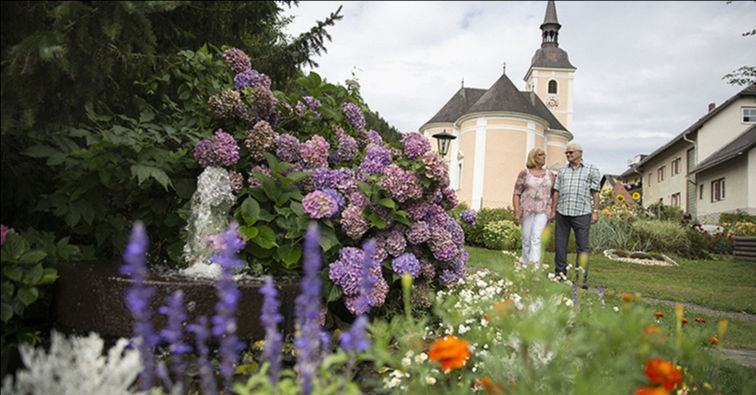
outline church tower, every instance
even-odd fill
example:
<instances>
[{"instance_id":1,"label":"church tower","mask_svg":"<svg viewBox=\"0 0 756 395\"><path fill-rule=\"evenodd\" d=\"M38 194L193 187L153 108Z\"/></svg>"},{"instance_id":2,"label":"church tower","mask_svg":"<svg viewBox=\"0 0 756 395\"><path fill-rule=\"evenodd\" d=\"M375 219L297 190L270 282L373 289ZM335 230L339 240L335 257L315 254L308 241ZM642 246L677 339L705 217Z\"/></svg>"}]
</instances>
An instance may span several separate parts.
<instances>
[{"instance_id":1,"label":"church tower","mask_svg":"<svg viewBox=\"0 0 756 395\"><path fill-rule=\"evenodd\" d=\"M558 37L561 26L558 21L554 1L548 0L544 21L540 27L542 31L542 42L541 47L537 49L531 61L531 65L524 79L526 83L526 91L532 91L540 98L567 130L571 130L573 114L574 73L576 69L569 61L567 53L559 47Z\"/></svg>"}]
</instances>

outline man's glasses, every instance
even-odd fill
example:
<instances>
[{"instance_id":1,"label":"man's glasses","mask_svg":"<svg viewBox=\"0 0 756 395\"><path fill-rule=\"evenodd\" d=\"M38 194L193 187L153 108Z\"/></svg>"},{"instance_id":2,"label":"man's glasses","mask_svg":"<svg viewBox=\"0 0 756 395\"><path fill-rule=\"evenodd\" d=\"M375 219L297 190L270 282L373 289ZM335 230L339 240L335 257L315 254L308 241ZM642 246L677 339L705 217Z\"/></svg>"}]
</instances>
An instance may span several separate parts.
<instances>
[{"instance_id":1,"label":"man's glasses","mask_svg":"<svg viewBox=\"0 0 756 395\"><path fill-rule=\"evenodd\" d=\"M574 151L565 151L566 156L567 155L570 155L576 152Z\"/></svg>"}]
</instances>

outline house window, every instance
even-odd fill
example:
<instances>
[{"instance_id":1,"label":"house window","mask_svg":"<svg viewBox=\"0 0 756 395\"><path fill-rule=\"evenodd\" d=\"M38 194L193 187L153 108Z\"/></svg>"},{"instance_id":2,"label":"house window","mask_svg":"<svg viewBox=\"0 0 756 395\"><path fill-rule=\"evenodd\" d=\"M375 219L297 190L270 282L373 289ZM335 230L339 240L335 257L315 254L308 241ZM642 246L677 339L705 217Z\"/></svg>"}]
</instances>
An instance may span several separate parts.
<instances>
[{"instance_id":1,"label":"house window","mask_svg":"<svg viewBox=\"0 0 756 395\"><path fill-rule=\"evenodd\" d=\"M756 123L756 107L745 107L741 110L743 110L743 117L742 119L743 123Z\"/></svg>"},{"instance_id":2,"label":"house window","mask_svg":"<svg viewBox=\"0 0 756 395\"><path fill-rule=\"evenodd\" d=\"M694 155L695 151L694 148L689 148L686 153L687 169L687 175L695 166L694 159L695 159Z\"/></svg>"},{"instance_id":3,"label":"house window","mask_svg":"<svg viewBox=\"0 0 756 395\"><path fill-rule=\"evenodd\" d=\"M671 162L671 176L673 176L680 173L680 169L681 159L682 158L678 157Z\"/></svg>"},{"instance_id":4,"label":"house window","mask_svg":"<svg viewBox=\"0 0 756 395\"><path fill-rule=\"evenodd\" d=\"M671 197L671 205L675 207L680 207L681 194L678 192L679 193L672 194Z\"/></svg>"},{"instance_id":5,"label":"house window","mask_svg":"<svg viewBox=\"0 0 756 395\"><path fill-rule=\"evenodd\" d=\"M712 181L711 186L711 201L714 202L721 201L725 199L725 178L722 178Z\"/></svg>"},{"instance_id":6,"label":"house window","mask_svg":"<svg viewBox=\"0 0 756 395\"><path fill-rule=\"evenodd\" d=\"M652 173L648 173L648 183L647 181L648 186L650 186L652 181Z\"/></svg>"},{"instance_id":7,"label":"house window","mask_svg":"<svg viewBox=\"0 0 756 395\"><path fill-rule=\"evenodd\" d=\"M556 94L557 92L557 81L553 80L550 80L548 84L548 93L551 94Z\"/></svg>"},{"instance_id":8,"label":"house window","mask_svg":"<svg viewBox=\"0 0 756 395\"><path fill-rule=\"evenodd\" d=\"M657 182L661 182L664 180L665 166L662 166L657 169Z\"/></svg>"},{"instance_id":9,"label":"house window","mask_svg":"<svg viewBox=\"0 0 756 395\"><path fill-rule=\"evenodd\" d=\"M699 200L702 200L704 195L704 186L705 185L701 184L699 186Z\"/></svg>"}]
</instances>

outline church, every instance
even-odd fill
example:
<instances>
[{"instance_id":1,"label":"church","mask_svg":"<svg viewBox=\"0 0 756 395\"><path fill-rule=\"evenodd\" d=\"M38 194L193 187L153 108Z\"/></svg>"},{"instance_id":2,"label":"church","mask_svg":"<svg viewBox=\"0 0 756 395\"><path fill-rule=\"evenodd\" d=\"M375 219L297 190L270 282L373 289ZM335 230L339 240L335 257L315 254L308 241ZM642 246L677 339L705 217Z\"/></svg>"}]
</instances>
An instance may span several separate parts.
<instances>
[{"instance_id":1,"label":"church","mask_svg":"<svg viewBox=\"0 0 756 395\"><path fill-rule=\"evenodd\" d=\"M570 128L573 115L573 94L575 66L570 63L567 53L559 47L558 37L561 26L558 21L554 1L548 0L544 21L540 27L542 34L542 45L535 53L525 77L525 91L520 91L505 73L487 89L461 87L432 118L420 127L419 132L430 140L434 134L446 132L456 137L452 142L445 157L449 166L450 186L455 189L459 200L473 209L511 207L513 190L517 174L525 167L528 151L539 146L546 152L546 167L554 171L567 162L564 153L567 145L573 138Z\"/></svg>"}]
</instances>

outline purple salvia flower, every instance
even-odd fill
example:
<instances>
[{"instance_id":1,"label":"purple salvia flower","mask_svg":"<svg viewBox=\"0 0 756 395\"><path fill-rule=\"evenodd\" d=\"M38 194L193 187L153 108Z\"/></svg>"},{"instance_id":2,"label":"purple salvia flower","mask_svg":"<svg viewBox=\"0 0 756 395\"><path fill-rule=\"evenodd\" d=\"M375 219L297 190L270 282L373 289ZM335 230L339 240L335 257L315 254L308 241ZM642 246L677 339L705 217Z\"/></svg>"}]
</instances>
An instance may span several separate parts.
<instances>
[{"instance_id":1,"label":"purple salvia flower","mask_svg":"<svg viewBox=\"0 0 756 395\"><path fill-rule=\"evenodd\" d=\"M295 313L296 321L299 331L299 336L293 341L297 351L297 365L299 369L299 379L303 394L308 395L312 392L313 386L312 380L319 363L320 338L319 315L321 292L321 285L320 272L322 265L322 260L319 242L319 231L316 223L311 223L305 235L304 246L303 278L300 283L301 294L295 299Z\"/></svg>"},{"instance_id":2,"label":"purple salvia flower","mask_svg":"<svg viewBox=\"0 0 756 395\"><path fill-rule=\"evenodd\" d=\"M166 306L159 307L159 312L167 317L167 321L166 328L160 331L161 338L168 343L168 347L171 357L171 370L180 392L182 392L185 387L183 376L187 366L187 363L182 356L192 351L191 347L183 342L183 324L187 317L184 307L182 290L178 290L166 297Z\"/></svg>"},{"instance_id":3,"label":"purple salvia flower","mask_svg":"<svg viewBox=\"0 0 756 395\"><path fill-rule=\"evenodd\" d=\"M603 308L605 307L604 290L602 285L600 284L599 283L598 290L599 298L601 307Z\"/></svg>"},{"instance_id":4,"label":"purple salvia flower","mask_svg":"<svg viewBox=\"0 0 756 395\"><path fill-rule=\"evenodd\" d=\"M158 338L153 329L150 319L151 310L149 306L149 300L155 292L155 287L147 287L144 283L147 277L146 258L146 253L148 245L148 238L142 221L137 221L133 226L129 243L123 253L124 264L119 269L121 274L129 275L135 284L126 290L126 303L134 319L133 328L134 336L137 340L137 348L140 353L143 369L140 373L139 388L145 391L153 387L154 379L155 359L152 351L154 346L158 343Z\"/></svg>"},{"instance_id":5,"label":"purple salvia flower","mask_svg":"<svg viewBox=\"0 0 756 395\"><path fill-rule=\"evenodd\" d=\"M411 253L405 253L392 260L392 268L394 272L401 276L408 272L414 279L418 277L421 271L420 263L416 257Z\"/></svg>"},{"instance_id":6,"label":"purple salvia flower","mask_svg":"<svg viewBox=\"0 0 756 395\"><path fill-rule=\"evenodd\" d=\"M359 315L354 321L350 330L342 333L340 339L341 347L346 351L359 351L364 352L370 347L370 343L366 338L365 333L367 322L367 317L364 315Z\"/></svg>"},{"instance_id":7,"label":"purple salvia flower","mask_svg":"<svg viewBox=\"0 0 756 395\"><path fill-rule=\"evenodd\" d=\"M275 388L278 381L278 373L281 367L281 360L280 355L282 347L282 336L277 326L283 321L283 317L279 312L280 303L277 299L277 292L273 284L272 276L265 276L265 286L260 288L260 293L264 295L263 304L260 319L265 329L266 334L265 336L263 360L270 361L270 367L269 378L275 393Z\"/></svg>"},{"instance_id":8,"label":"purple salvia flower","mask_svg":"<svg viewBox=\"0 0 756 395\"><path fill-rule=\"evenodd\" d=\"M222 270L221 279L216 282L218 301L215 306L216 315L212 319L212 333L218 339L220 346L221 362L220 371L225 380L226 391L230 392L234 370L234 365L243 346L236 335L237 325L235 315L238 301L241 295L233 279L234 269L245 267L245 263L239 258L237 252L244 247L244 242L238 232L239 225L233 221L227 230L221 234L223 248L213 255L213 261L220 265Z\"/></svg>"},{"instance_id":9,"label":"purple salvia flower","mask_svg":"<svg viewBox=\"0 0 756 395\"><path fill-rule=\"evenodd\" d=\"M241 50L237 48L231 48L224 51L222 55L223 59L231 70L236 74L241 73L250 69L251 67L251 61L248 55L247 55Z\"/></svg>"},{"instance_id":10,"label":"purple salvia flower","mask_svg":"<svg viewBox=\"0 0 756 395\"><path fill-rule=\"evenodd\" d=\"M218 393L216 381L214 375L214 370L210 361L209 352L209 348L206 343L209 337L208 324L205 316L200 316L196 322L187 326L187 330L195 335L195 340L197 352L197 361L202 389L202 393L208 395L214 395Z\"/></svg>"}]
</instances>

